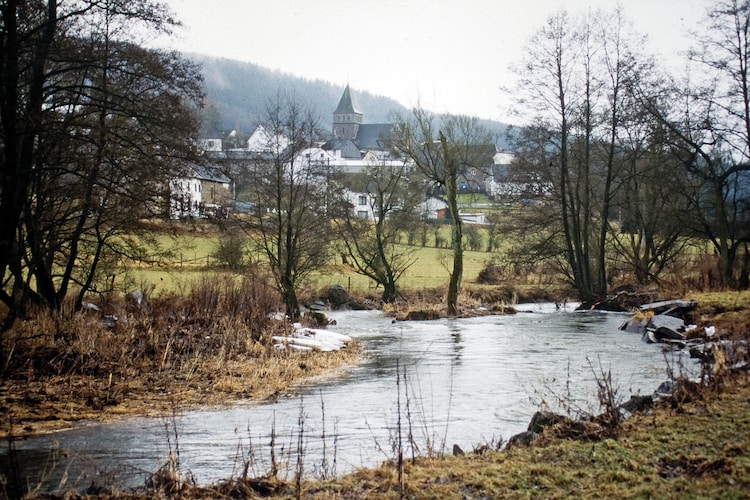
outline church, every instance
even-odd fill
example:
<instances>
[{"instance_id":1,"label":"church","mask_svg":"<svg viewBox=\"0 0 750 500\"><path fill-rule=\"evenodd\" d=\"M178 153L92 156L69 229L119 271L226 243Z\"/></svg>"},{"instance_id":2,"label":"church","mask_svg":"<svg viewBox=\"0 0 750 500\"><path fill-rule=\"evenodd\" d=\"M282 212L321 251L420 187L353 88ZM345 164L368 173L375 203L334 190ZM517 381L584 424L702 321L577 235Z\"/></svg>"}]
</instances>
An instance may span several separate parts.
<instances>
[{"instance_id":1,"label":"church","mask_svg":"<svg viewBox=\"0 0 750 500\"><path fill-rule=\"evenodd\" d=\"M374 155L382 159L387 152L389 139L392 135L394 128L394 124L371 124L363 123L363 113L359 110L348 83L333 114L332 138L322 145L323 150L331 152L336 156L345 160L364 160L368 156Z\"/></svg>"}]
</instances>

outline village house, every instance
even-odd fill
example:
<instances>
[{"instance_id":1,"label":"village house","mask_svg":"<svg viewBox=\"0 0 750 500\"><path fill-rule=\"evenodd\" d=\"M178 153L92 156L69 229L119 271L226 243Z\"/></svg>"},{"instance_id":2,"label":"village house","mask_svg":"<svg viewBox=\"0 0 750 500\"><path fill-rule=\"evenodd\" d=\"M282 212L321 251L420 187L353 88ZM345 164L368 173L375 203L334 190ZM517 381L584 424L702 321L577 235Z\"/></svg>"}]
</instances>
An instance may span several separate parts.
<instances>
[{"instance_id":1,"label":"village house","mask_svg":"<svg viewBox=\"0 0 750 500\"><path fill-rule=\"evenodd\" d=\"M503 151L498 151L495 158L492 174L486 181L486 189L487 195L496 200L509 203L518 202L526 203L535 202L549 195L551 188L550 183L542 181L537 173L512 171L511 165L515 158L514 153Z\"/></svg>"},{"instance_id":2,"label":"village house","mask_svg":"<svg viewBox=\"0 0 750 500\"><path fill-rule=\"evenodd\" d=\"M196 218L211 218L218 217L223 218L228 215L228 207L232 198L230 187L231 180L226 176L215 166L192 164L187 167L183 177L173 179L170 183L171 198L170 203L170 215L171 219Z\"/></svg>"},{"instance_id":3,"label":"village house","mask_svg":"<svg viewBox=\"0 0 750 500\"><path fill-rule=\"evenodd\" d=\"M332 128L328 138L300 152L295 162L309 162L319 176L358 174L380 168L401 168L406 164L404 160L393 156L390 143L397 126L391 123L365 124L365 116L357 105L354 95L347 84L332 115ZM478 145L475 156L481 157L480 164L465 168L458 180L458 188L460 193L481 193L500 200L516 199L526 192L543 190L543 186L520 183L510 178L509 167L515 156L511 153L498 150L494 144ZM261 161L271 153L271 146L284 148L288 143L288 139L281 137L272 137L263 125L258 125L246 140L244 148L222 149L221 139L206 140L203 145L208 159L222 166L225 172L232 172L236 182L232 187L242 188L241 170ZM197 191L199 182L208 183L209 179L200 180L196 177L192 181L192 191L188 184L188 179L180 180L184 185L173 204L175 213L188 213L192 216L206 216L198 214L200 204L226 206L195 196L203 194ZM368 193L351 193L345 194L355 214L374 221L378 216L370 206ZM426 201L423 206L424 216L430 219L443 219L445 211L439 192L433 192L433 199L428 199L429 193L425 194ZM467 214L463 222L474 224L485 224L483 214Z\"/></svg>"}]
</instances>

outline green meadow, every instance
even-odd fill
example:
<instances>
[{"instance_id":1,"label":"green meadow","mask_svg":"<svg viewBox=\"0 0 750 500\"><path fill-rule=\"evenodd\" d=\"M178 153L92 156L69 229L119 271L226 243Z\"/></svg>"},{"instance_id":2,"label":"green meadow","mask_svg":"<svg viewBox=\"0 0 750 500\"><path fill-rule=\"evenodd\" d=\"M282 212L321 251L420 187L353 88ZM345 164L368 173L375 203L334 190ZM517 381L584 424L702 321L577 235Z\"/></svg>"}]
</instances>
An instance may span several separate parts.
<instances>
[{"instance_id":1,"label":"green meadow","mask_svg":"<svg viewBox=\"0 0 750 500\"><path fill-rule=\"evenodd\" d=\"M156 235L158 249L154 252L160 256L153 263L130 266L116 278L121 288L133 288L149 289L156 293L179 292L189 283L210 274L242 275L244 270L229 270L214 256L220 239L226 237L226 233L209 223L201 223L173 234L161 233ZM414 263L404 274L399 282L401 288L412 290L430 289L447 286L453 255L451 248L435 248L435 232L444 241L450 241L450 227L446 225L429 231L426 246L417 245L411 246ZM352 266L344 264L340 255L332 251L329 264L313 274L304 286L313 289L338 284L353 292L368 293L378 293L372 280L355 272ZM465 250L463 284L474 283L483 267L497 254L480 251ZM265 255L253 250L248 238L246 248L246 261L257 265L256 269L265 269Z\"/></svg>"}]
</instances>

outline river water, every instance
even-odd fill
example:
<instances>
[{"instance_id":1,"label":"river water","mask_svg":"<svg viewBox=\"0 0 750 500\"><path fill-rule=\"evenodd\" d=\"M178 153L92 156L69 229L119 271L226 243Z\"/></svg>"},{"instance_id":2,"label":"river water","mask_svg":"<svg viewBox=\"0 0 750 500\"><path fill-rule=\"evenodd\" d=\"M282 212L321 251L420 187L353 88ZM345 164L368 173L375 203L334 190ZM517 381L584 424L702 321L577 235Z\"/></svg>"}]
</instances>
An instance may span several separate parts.
<instances>
[{"instance_id":1,"label":"river water","mask_svg":"<svg viewBox=\"0 0 750 500\"><path fill-rule=\"evenodd\" d=\"M82 425L72 430L15 442L15 455L25 484L53 491L70 486L82 488L92 483L137 486L166 462L171 451L179 460L179 471L204 484L240 475L245 465L251 475L262 475L270 470L272 451L280 474L291 477L300 464L307 475L321 477L376 465L395 456L399 440L406 455L451 452L454 443L467 451L478 445L496 443L526 429L532 413L545 404L555 411L598 411L596 388L602 373L610 373L619 398L626 400L633 394L649 394L667 378L667 368L697 370L690 360L663 353L659 346L642 343L639 335L618 331L626 315L600 312L574 312L570 306L560 311L550 304L518 306L522 314L395 324L378 312L330 312L338 324L329 328L360 340L365 361L337 376L303 386L293 395L263 404L238 404L226 408L184 412L172 418L133 418L119 423ZM7 446L0 453L0 464L8 466Z\"/></svg>"}]
</instances>

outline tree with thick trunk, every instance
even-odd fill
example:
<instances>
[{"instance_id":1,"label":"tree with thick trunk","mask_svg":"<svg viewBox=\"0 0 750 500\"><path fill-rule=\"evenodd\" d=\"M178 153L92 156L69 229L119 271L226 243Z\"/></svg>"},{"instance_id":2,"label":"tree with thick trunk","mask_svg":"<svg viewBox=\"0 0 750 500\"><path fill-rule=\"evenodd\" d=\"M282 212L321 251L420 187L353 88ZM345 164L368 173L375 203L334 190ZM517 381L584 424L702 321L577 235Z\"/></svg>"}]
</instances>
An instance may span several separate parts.
<instances>
[{"instance_id":1,"label":"tree with thick trunk","mask_svg":"<svg viewBox=\"0 0 750 500\"><path fill-rule=\"evenodd\" d=\"M197 126L195 111L202 98L201 79L196 67L183 61L178 55L140 48L134 34L170 30L175 24L162 5L148 0L82 0L41 4L11 1L0 6L2 47L0 109L2 120L2 190L0 194L0 271L4 283L0 297L10 309L4 325L9 326L30 300L57 310L74 289L77 308L87 292L101 291L100 263L143 256L135 243L139 217L150 214L168 198L164 188L186 159L193 157Z\"/></svg>"}]
</instances>

